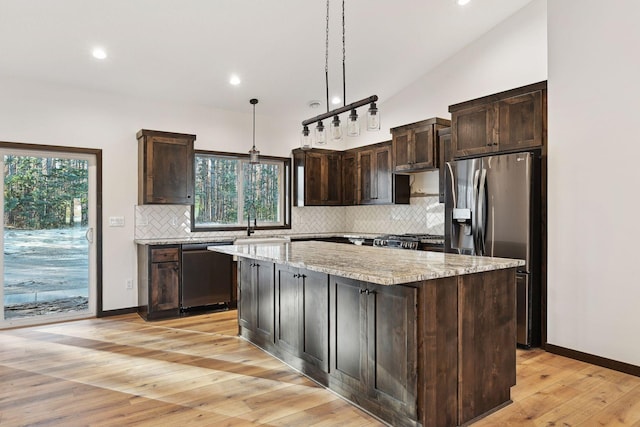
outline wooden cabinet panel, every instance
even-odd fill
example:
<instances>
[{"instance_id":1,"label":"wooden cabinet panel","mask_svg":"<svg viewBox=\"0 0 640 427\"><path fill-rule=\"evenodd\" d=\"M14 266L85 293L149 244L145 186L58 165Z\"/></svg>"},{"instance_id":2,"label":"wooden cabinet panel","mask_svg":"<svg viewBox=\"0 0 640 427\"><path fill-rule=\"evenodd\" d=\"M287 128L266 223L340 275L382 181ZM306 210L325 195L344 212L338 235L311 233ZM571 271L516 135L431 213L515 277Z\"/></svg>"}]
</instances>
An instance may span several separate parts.
<instances>
[{"instance_id":1,"label":"wooden cabinet panel","mask_svg":"<svg viewBox=\"0 0 640 427\"><path fill-rule=\"evenodd\" d=\"M536 91L534 92L501 100L498 104L499 119L498 122L499 146L501 150L521 150L542 146L542 91Z\"/></svg>"},{"instance_id":2,"label":"wooden cabinet panel","mask_svg":"<svg viewBox=\"0 0 640 427\"><path fill-rule=\"evenodd\" d=\"M522 87L466 102L450 106L449 110L452 114L452 149L454 157L465 157L496 153L521 151L528 149L542 147L544 144L546 128L546 81Z\"/></svg>"},{"instance_id":3,"label":"wooden cabinet panel","mask_svg":"<svg viewBox=\"0 0 640 427\"><path fill-rule=\"evenodd\" d=\"M331 356L330 374L352 390L364 390L364 382L367 377L366 372L367 352L366 343L363 347L363 339L366 335L366 300L361 297L361 290L362 282L337 276L330 276L330 312L331 338L330 344Z\"/></svg>"},{"instance_id":4,"label":"wooden cabinet panel","mask_svg":"<svg viewBox=\"0 0 640 427\"><path fill-rule=\"evenodd\" d=\"M155 246L138 245L138 309L139 314L146 320L151 320L178 316L180 312L180 286L181 274L180 249L179 245Z\"/></svg>"},{"instance_id":5,"label":"wooden cabinet panel","mask_svg":"<svg viewBox=\"0 0 640 427\"><path fill-rule=\"evenodd\" d=\"M343 205L357 205L357 154L353 151L348 151L343 153L342 166L343 196Z\"/></svg>"},{"instance_id":6,"label":"wooden cabinet panel","mask_svg":"<svg viewBox=\"0 0 640 427\"><path fill-rule=\"evenodd\" d=\"M437 132L439 129L450 126L450 121L445 119L437 118L433 118L391 129L394 160L394 168L395 172L410 172L430 170L434 169L438 167L438 155Z\"/></svg>"},{"instance_id":7,"label":"wooden cabinet panel","mask_svg":"<svg viewBox=\"0 0 640 427\"><path fill-rule=\"evenodd\" d=\"M194 147L195 135L181 134L142 129L137 134L139 148L138 152L139 169L138 204L194 204L194 164L195 160Z\"/></svg>"},{"instance_id":8,"label":"wooden cabinet panel","mask_svg":"<svg viewBox=\"0 0 640 427\"><path fill-rule=\"evenodd\" d=\"M367 366L368 376L367 381L370 391L378 401L383 402L386 407L412 418L416 418L417 378L416 306L417 300L417 289L404 286L381 286L366 284L364 295L367 302L367 351L368 357Z\"/></svg>"},{"instance_id":9,"label":"wooden cabinet panel","mask_svg":"<svg viewBox=\"0 0 640 427\"><path fill-rule=\"evenodd\" d=\"M391 143L387 142L373 145L366 149L358 151L358 173L359 195L359 204L388 204L393 203L393 195L391 161Z\"/></svg>"},{"instance_id":10,"label":"wooden cabinet panel","mask_svg":"<svg viewBox=\"0 0 640 427\"><path fill-rule=\"evenodd\" d=\"M318 368L325 373L329 371L329 312L328 308L329 302L329 278L327 274L304 270L301 275L301 287L299 292L301 313L300 317L302 325L300 343L300 357Z\"/></svg>"},{"instance_id":11,"label":"wooden cabinet panel","mask_svg":"<svg viewBox=\"0 0 640 427\"><path fill-rule=\"evenodd\" d=\"M293 151L294 159L294 169L295 193L294 202L296 206L330 206L342 204L342 152L315 149L311 150L304 150L298 149Z\"/></svg>"},{"instance_id":12,"label":"wooden cabinet panel","mask_svg":"<svg viewBox=\"0 0 640 427\"><path fill-rule=\"evenodd\" d=\"M254 334L255 338L263 342L274 342L275 338L275 315L274 264L267 262L245 259L238 259L239 294L238 313L239 325Z\"/></svg>"},{"instance_id":13,"label":"wooden cabinet panel","mask_svg":"<svg viewBox=\"0 0 640 427\"><path fill-rule=\"evenodd\" d=\"M300 276L299 269L281 265L277 265L276 268L276 324L276 343L281 347L290 353L297 356L299 353L300 330L301 326L300 317L300 289L299 280Z\"/></svg>"}]
</instances>

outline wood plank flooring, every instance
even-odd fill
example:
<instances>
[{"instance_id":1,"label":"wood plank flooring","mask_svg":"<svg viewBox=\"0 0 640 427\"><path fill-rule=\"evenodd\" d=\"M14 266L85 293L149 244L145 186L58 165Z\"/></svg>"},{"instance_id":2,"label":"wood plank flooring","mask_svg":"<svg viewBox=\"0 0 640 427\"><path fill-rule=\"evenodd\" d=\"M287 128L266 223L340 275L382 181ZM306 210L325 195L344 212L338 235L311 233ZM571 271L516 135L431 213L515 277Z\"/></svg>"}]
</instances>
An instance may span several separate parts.
<instances>
[{"instance_id":1,"label":"wood plank flooring","mask_svg":"<svg viewBox=\"0 0 640 427\"><path fill-rule=\"evenodd\" d=\"M25 426L40 425L63 426L258 426L381 426L381 422L307 379L279 361L237 337L236 311L229 311L146 323L135 314L0 331L0 426ZM536 350L519 351L517 357L517 385L511 390L514 403L477 422L473 426L640 426L640 378Z\"/></svg>"}]
</instances>

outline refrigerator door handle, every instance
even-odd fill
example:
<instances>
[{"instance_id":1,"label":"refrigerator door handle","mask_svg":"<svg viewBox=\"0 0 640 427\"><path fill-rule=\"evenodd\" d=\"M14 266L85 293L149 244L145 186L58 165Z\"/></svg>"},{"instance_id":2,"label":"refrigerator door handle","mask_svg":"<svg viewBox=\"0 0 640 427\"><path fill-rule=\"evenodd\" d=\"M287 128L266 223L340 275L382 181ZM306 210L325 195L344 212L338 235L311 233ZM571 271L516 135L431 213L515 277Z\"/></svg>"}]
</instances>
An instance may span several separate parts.
<instances>
[{"instance_id":1,"label":"refrigerator door handle","mask_svg":"<svg viewBox=\"0 0 640 427\"><path fill-rule=\"evenodd\" d=\"M472 238L474 247L473 251L473 255L481 255L480 248L478 244L478 228L479 224L478 207L479 187L480 181L480 170L478 169L474 171L473 186L473 200L471 204L473 211L474 211L471 216Z\"/></svg>"},{"instance_id":2,"label":"refrigerator door handle","mask_svg":"<svg viewBox=\"0 0 640 427\"><path fill-rule=\"evenodd\" d=\"M483 167L480 172L479 187L477 201L477 216L477 243L476 243L478 255L486 255L485 245L486 243L486 222L487 218L486 209L486 182L487 170Z\"/></svg>"}]
</instances>

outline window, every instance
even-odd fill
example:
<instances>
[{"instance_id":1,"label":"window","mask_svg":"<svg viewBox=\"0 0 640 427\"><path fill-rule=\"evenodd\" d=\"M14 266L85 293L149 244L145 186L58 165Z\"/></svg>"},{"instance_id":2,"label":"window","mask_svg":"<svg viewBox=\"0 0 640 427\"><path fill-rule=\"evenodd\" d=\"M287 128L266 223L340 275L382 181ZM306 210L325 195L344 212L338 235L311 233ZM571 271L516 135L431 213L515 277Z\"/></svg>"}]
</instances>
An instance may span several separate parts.
<instances>
[{"instance_id":1,"label":"window","mask_svg":"<svg viewBox=\"0 0 640 427\"><path fill-rule=\"evenodd\" d=\"M260 156L260 164L251 165L247 155L199 151L195 153L195 200L192 210L192 231L212 231L245 229L250 221L252 228L255 220L258 229L290 228L290 159L284 158Z\"/></svg>"}]
</instances>

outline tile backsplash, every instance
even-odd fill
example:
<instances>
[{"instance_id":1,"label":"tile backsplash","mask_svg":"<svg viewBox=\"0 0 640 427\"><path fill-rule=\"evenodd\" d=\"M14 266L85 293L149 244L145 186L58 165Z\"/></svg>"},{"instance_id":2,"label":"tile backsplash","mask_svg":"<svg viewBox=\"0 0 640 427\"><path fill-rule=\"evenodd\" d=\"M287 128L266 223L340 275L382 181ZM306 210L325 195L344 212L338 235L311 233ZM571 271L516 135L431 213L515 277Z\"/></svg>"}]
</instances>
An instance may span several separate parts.
<instances>
[{"instance_id":1,"label":"tile backsplash","mask_svg":"<svg viewBox=\"0 0 640 427\"><path fill-rule=\"evenodd\" d=\"M411 197L409 205L356 206L340 207L292 207L292 228L288 230L273 230L259 231L255 234L304 234L341 232L382 234L393 233L419 233L444 234L444 205L439 203L437 196ZM171 238L184 238L193 237L191 230L191 212L189 206L179 205L137 205L135 209L135 239ZM243 236L243 231L197 232L198 237L214 237L234 235Z\"/></svg>"}]
</instances>

